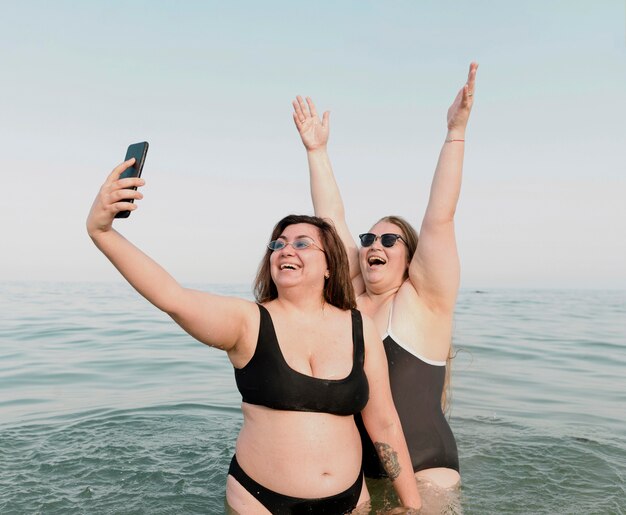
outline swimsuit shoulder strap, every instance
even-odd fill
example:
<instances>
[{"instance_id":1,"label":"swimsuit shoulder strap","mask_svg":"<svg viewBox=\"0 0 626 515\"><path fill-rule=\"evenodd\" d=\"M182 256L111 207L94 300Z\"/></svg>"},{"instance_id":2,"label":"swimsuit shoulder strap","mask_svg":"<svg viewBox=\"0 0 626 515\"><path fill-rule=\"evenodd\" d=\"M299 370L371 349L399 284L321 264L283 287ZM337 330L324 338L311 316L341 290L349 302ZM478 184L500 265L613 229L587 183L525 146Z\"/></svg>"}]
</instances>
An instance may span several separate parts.
<instances>
[{"instance_id":1,"label":"swimsuit shoulder strap","mask_svg":"<svg viewBox=\"0 0 626 515\"><path fill-rule=\"evenodd\" d=\"M260 319L259 334L257 344L257 350L261 350L273 353L280 352L280 350L272 318L267 308L261 304L257 304L260 311Z\"/></svg>"},{"instance_id":2,"label":"swimsuit shoulder strap","mask_svg":"<svg viewBox=\"0 0 626 515\"><path fill-rule=\"evenodd\" d=\"M388 322L386 332L387 335L391 334L391 324L393 312L393 305L395 301L395 295L391 302L389 311Z\"/></svg>"},{"instance_id":3,"label":"swimsuit shoulder strap","mask_svg":"<svg viewBox=\"0 0 626 515\"><path fill-rule=\"evenodd\" d=\"M365 353L364 344L363 325L362 316L359 310L355 309L352 309L352 329L353 351L353 361L363 366Z\"/></svg>"}]
</instances>

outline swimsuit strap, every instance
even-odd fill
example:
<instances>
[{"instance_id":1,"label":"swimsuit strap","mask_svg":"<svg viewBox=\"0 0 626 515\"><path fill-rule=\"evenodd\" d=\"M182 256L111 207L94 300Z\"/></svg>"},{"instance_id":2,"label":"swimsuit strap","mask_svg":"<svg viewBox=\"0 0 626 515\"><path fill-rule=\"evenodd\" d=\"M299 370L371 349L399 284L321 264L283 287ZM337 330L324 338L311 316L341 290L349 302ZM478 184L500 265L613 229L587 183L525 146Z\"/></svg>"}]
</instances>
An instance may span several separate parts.
<instances>
[{"instance_id":1,"label":"swimsuit strap","mask_svg":"<svg viewBox=\"0 0 626 515\"><path fill-rule=\"evenodd\" d=\"M391 324L393 312L393 307L395 300L395 295L393 299L392 299L389 311L389 314L387 328L386 333L387 335L391 334Z\"/></svg>"}]
</instances>

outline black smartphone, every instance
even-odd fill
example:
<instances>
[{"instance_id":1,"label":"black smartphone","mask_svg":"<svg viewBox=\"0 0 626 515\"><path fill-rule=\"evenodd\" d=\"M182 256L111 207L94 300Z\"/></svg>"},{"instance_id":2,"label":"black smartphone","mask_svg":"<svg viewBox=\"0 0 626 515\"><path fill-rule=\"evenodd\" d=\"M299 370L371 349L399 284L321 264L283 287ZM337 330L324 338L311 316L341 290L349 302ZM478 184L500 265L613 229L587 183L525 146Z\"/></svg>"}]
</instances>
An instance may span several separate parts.
<instances>
[{"instance_id":1,"label":"black smartphone","mask_svg":"<svg viewBox=\"0 0 626 515\"><path fill-rule=\"evenodd\" d=\"M128 168L120 175L120 179L134 177L141 177L141 175L145 160L149 145L147 141L133 144L128 147L124 161L126 161L134 157L135 161L134 165ZM130 210L127 210L118 212L115 216L115 218L127 218L130 214ZM127 199L124 201L133 203L135 199ZM128 189L136 190L136 186Z\"/></svg>"}]
</instances>

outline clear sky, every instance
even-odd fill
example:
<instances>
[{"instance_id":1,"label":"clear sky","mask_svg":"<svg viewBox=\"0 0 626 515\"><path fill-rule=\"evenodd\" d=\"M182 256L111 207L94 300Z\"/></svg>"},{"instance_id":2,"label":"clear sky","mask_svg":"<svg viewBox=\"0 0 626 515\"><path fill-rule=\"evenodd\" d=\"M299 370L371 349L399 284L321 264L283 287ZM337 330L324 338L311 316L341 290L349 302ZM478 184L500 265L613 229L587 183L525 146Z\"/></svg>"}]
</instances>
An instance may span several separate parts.
<instances>
[{"instance_id":1,"label":"clear sky","mask_svg":"<svg viewBox=\"0 0 626 515\"><path fill-rule=\"evenodd\" d=\"M354 235L368 229L381 215L401 214L419 227L444 133L447 108L464 82L471 59L480 62L474 108L467 135L464 183L457 215L457 235L462 264L463 288L519 287L626 288L626 12L624 0L498 1L231 1L58 1L3 2L0 8L0 121L1 221L0 280L119 280L115 270L89 241L83 224L94 196L111 168L123 159L127 144L148 139L151 145L144 170L145 198L129 219L116 222L116 227L184 283L251 283L273 224L286 213L311 213L305 153L291 118L291 100L298 94L312 96L320 111L331 110L331 137L329 149Z\"/></svg>"}]
</instances>

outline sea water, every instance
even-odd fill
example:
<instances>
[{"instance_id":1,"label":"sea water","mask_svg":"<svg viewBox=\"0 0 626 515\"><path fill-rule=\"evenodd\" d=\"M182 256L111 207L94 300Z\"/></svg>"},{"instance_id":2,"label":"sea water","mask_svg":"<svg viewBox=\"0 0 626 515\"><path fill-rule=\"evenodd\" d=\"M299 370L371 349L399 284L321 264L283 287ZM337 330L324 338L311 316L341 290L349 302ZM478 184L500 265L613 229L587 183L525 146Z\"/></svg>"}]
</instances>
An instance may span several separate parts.
<instances>
[{"instance_id":1,"label":"sea water","mask_svg":"<svg viewBox=\"0 0 626 515\"><path fill-rule=\"evenodd\" d=\"M0 514L89 514L217 514L224 513L225 478L242 418L231 366L224 353L199 344L124 283L46 283L8 282L0 284ZM458 442L462 477L461 500L463 513L626 513L626 291L464 290L460 294L455 317L452 381L453 392L450 422ZM192 285L213 292L251 298L248 286Z\"/></svg>"}]
</instances>

